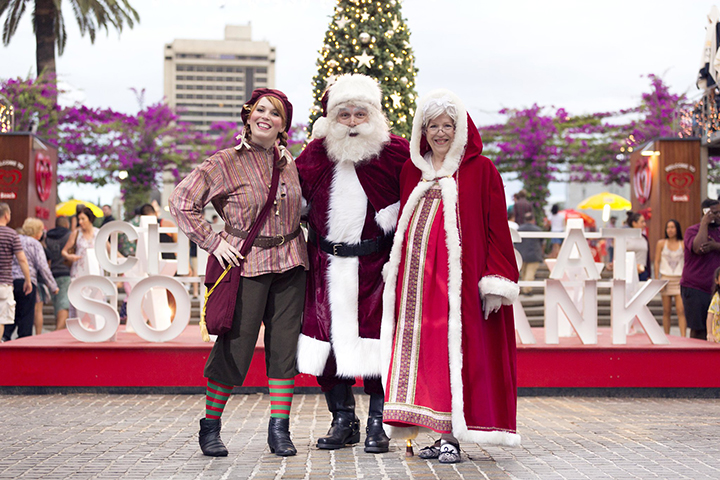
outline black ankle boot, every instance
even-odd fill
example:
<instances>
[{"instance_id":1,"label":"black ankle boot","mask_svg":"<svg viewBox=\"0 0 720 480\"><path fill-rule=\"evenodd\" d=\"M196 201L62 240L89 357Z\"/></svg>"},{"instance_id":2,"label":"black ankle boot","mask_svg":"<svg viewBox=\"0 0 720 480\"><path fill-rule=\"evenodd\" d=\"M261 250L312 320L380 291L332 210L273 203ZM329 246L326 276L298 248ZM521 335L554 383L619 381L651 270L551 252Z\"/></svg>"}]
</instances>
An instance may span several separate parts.
<instances>
[{"instance_id":1,"label":"black ankle boot","mask_svg":"<svg viewBox=\"0 0 720 480\"><path fill-rule=\"evenodd\" d=\"M289 419L281 418L271 417L268 426L268 437L267 441L270 448L271 452L279 456L294 456L297 452L295 447L290 437L289 428Z\"/></svg>"},{"instance_id":2,"label":"black ankle boot","mask_svg":"<svg viewBox=\"0 0 720 480\"><path fill-rule=\"evenodd\" d=\"M370 453L384 453L389 451L389 445L390 441L384 431L382 418L384 401L384 396L379 394L372 394L370 400L370 406L368 415L368 419L366 431L365 452Z\"/></svg>"},{"instance_id":3,"label":"black ankle boot","mask_svg":"<svg viewBox=\"0 0 720 480\"><path fill-rule=\"evenodd\" d=\"M352 392L352 386L345 384L338 384L331 390L325 393L327 403L329 409L333 415L332 423L327 435L318 439L317 446L320 449L330 449L330 450L342 448L349 444L358 443L360 439L359 420L355 414L355 401Z\"/></svg>"},{"instance_id":4,"label":"black ankle boot","mask_svg":"<svg viewBox=\"0 0 720 480\"><path fill-rule=\"evenodd\" d=\"M228 451L220 437L221 425L221 419L214 420L205 418L200 420L199 444L204 455L217 457L228 455Z\"/></svg>"}]
</instances>

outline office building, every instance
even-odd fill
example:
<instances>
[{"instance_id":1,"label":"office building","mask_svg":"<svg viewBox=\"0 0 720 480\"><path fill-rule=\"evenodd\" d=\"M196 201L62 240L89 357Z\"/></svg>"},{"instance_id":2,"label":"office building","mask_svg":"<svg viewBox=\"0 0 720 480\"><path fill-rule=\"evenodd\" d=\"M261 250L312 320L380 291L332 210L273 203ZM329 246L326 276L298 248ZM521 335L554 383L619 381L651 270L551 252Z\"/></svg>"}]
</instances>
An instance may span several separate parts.
<instances>
[{"instance_id":1,"label":"office building","mask_svg":"<svg viewBox=\"0 0 720 480\"><path fill-rule=\"evenodd\" d=\"M251 25L225 25L225 40L200 40L178 39L165 46L164 75L164 94L169 105L177 110L182 121L188 122L203 130L209 130L213 123L223 121L240 123L241 106L255 88L265 87L274 88L275 82L275 48L265 41L253 41L251 37Z\"/></svg>"}]
</instances>

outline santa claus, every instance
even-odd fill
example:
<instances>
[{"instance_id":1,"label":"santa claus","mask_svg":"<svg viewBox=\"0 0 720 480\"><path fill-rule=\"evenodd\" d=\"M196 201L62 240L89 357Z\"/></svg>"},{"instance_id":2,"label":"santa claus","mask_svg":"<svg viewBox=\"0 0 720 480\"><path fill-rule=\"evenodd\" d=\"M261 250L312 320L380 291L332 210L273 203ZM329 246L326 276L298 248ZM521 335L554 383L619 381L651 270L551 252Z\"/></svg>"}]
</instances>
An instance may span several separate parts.
<instances>
[{"instance_id":1,"label":"santa claus","mask_svg":"<svg viewBox=\"0 0 720 480\"><path fill-rule=\"evenodd\" d=\"M389 441L383 430L382 419L384 395L381 382L380 333L382 314L382 267L388 260L399 209L399 176L404 163L409 159L409 146L405 139L390 134L388 122L381 108L382 92L377 82L367 75L342 75L325 93L323 100L324 116L316 121L310 143L296 160L304 197L309 205L308 221L309 233L308 251L310 262L302 333L298 345L298 369L302 372L316 375L333 418L328 435L318 439L317 448L337 449L360 441L360 432L352 389L356 377L363 377L364 389L370 398L365 451L372 453L388 452Z\"/></svg>"}]
</instances>

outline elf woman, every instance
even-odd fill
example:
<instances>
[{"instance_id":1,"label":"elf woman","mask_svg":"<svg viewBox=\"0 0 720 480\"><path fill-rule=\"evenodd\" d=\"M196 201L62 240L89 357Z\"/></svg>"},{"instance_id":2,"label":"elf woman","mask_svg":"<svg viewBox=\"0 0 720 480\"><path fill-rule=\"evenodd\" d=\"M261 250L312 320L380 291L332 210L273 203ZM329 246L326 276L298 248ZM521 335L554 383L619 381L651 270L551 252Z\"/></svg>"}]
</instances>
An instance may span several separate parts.
<instances>
[{"instance_id":1,"label":"elf woman","mask_svg":"<svg viewBox=\"0 0 720 480\"><path fill-rule=\"evenodd\" d=\"M209 301L234 304L230 330L218 336L205 366L204 375L207 379L206 418L200 420L199 442L204 455L225 457L229 452L220 438L221 416L234 385L243 385L251 361L261 324L265 325L265 355L271 402L271 416L268 429L268 444L272 452L280 456L296 455L296 450L289 435L289 413L294 390L295 360L304 302L307 257L305 241L300 229L301 190L296 167L286 147L292 116L292 105L281 91L263 88L255 90L241 112L244 128L238 146L217 152L192 171L175 189L169 200L170 210L189 239L213 255L208 262L217 261L221 269L231 263L233 275L238 275L237 289L218 289ZM225 230L215 234L202 212L208 203L212 204L225 223ZM240 255L241 246L258 220L262 225L247 255ZM266 204L270 206L266 216L262 213ZM277 169L280 179L272 179ZM268 196L275 189L274 199Z\"/></svg>"}]
</instances>

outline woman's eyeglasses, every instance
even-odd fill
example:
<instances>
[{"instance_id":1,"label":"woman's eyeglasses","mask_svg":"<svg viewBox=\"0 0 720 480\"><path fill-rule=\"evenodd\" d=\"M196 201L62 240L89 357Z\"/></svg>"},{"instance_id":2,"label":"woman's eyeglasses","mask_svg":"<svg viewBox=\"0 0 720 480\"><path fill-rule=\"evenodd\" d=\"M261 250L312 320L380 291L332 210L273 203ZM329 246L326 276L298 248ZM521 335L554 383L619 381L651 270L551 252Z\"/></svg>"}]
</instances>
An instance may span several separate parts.
<instances>
[{"instance_id":1,"label":"woman's eyeglasses","mask_svg":"<svg viewBox=\"0 0 720 480\"><path fill-rule=\"evenodd\" d=\"M450 124L446 124L441 126L439 125L431 125L426 128L427 132L435 134L441 130L446 133L449 132L454 131L455 127L454 125Z\"/></svg>"}]
</instances>

